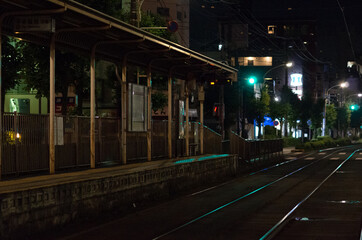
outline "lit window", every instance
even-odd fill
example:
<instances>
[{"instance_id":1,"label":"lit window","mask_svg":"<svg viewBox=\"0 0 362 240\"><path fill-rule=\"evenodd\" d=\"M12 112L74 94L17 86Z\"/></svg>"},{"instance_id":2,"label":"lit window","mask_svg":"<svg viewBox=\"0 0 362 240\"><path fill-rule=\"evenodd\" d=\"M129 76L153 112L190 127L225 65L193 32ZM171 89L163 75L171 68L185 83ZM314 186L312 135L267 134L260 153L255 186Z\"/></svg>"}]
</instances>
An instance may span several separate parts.
<instances>
[{"instance_id":1,"label":"lit window","mask_svg":"<svg viewBox=\"0 0 362 240\"><path fill-rule=\"evenodd\" d=\"M268 28L268 34L275 34L275 30L276 26L274 25L269 25Z\"/></svg>"}]
</instances>

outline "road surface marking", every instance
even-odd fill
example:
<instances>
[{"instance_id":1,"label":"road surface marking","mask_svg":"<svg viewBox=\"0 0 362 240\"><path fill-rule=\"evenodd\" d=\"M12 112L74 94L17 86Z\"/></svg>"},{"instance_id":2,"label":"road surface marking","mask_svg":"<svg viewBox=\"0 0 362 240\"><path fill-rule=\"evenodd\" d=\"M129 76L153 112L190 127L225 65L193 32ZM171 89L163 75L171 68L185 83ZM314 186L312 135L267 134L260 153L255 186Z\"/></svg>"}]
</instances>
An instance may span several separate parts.
<instances>
[{"instance_id":1,"label":"road surface marking","mask_svg":"<svg viewBox=\"0 0 362 240\"><path fill-rule=\"evenodd\" d=\"M341 158L335 157L331 158L329 159L331 160L339 160Z\"/></svg>"},{"instance_id":2,"label":"road surface marking","mask_svg":"<svg viewBox=\"0 0 362 240\"><path fill-rule=\"evenodd\" d=\"M345 155L347 153L345 152L340 152L339 155Z\"/></svg>"},{"instance_id":3,"label":"road surface marking","mask_svg":"<svg viewBox=\"0 0 362 240\"><path fill-rule=\"evenodd\" d=\"M358 158L358 157L354 160L362 160L362 158Z\"/></svg>"},{"instance_id":4,"label":"road surface marking","mask_svg":"<svg viewBox=\"0 0 362 240\"><path fill-rule=\"evenodd\" d=\"M312 157L308 157L304 159L308 160L314 160L316 158Z\"/></svg>"},{"instance_id":5,"label":"road surface marking","mask_svg":"<svg viewBox=\"0 0 362 240\"><path fill-rule=\"evenodd\" d=\"M323 152L319 152L321 153L318 153L318 155L325 155L327 153Z\"/></svg>"}]
</instances>

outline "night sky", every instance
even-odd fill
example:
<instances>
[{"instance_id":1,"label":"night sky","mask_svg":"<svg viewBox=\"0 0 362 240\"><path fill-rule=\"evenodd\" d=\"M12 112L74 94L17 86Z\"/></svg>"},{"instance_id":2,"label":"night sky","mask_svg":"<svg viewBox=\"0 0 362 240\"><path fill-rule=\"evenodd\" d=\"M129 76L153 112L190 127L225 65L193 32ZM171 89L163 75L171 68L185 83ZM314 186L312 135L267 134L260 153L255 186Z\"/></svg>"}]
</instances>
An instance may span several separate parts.
<instances>
[{"instance_id":1,"label":"night sky","mask_svg":"<svg viewBox=\"0 0 362 240\"><path fill-rule=\"evenodd\" d=\"M246 0L235 1L229 0L215 1L191 0L191 23L190 30L191 36L190 40L192 49L203 51L215 47L220 40L218 33L218 28L217 19L222 19L231 18L236 22L240 21L255 27L262 29L263 22L274 20L292 21L297 20L302 21L307 20L316 22L317 48L316 57L321 60L331 62L337 72L345 69L347 61L356 59L362 64L362 0L338 0L343 10L350 35L350 39L343 16L342 11L337 0L260 0L256 1ZM227 4L230 2L236 2L241 3L239 6L234 4ZM238 15L234 13L238 11L242 13ZM237 9L240 5L241 9ZM350 40L352 44L351 48Z\"/></svg>"}]
</instances>

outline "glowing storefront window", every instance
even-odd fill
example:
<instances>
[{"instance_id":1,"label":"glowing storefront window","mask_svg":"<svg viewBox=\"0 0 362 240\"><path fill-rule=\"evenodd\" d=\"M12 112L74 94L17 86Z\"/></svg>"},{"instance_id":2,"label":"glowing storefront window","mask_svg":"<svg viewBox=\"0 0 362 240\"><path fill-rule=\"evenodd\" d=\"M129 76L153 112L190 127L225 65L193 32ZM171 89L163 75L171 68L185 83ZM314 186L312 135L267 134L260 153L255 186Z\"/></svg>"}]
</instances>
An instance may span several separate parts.
<instances>
[{"instance_id":1,"label":"glowing storefront window","mask_svg":"<svg viewBox=\"0 0 362 240\"><path fill-rule=\"evenodd\" d=\"M301 86L303 85L302 80L302 74L291 74L291 81L290 85L294 87Z\"/></svg>"}]
</instances>

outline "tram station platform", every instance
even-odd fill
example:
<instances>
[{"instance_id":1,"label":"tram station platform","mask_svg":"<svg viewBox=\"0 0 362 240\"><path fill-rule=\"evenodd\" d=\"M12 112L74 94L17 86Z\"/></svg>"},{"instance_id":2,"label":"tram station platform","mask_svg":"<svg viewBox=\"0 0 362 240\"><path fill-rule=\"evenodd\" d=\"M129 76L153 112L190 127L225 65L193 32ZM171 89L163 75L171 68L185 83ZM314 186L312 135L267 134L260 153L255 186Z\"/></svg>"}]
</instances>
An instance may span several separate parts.
<instances>
[{"instance_id":1,"label":"tram station platform","mask_svg":"<svg viewBox=\"0 0 362 240\"><path fill-rule=\"evenodd\" d=\"M23 237L35 232L62 226L70 222L99 216L103 213L112 211L121 214L127 213L137 206L141 206L151 202L167 199L180 192L193 188L232 178L237 174L238 160L237 155L223 154L217 155L206 155L155 161L103 168L91 169L80 171L29 177L19 179L0 181L0 207L1 211L0 238L5 239L16 236Z\"/></svg>"}]
</instances>

